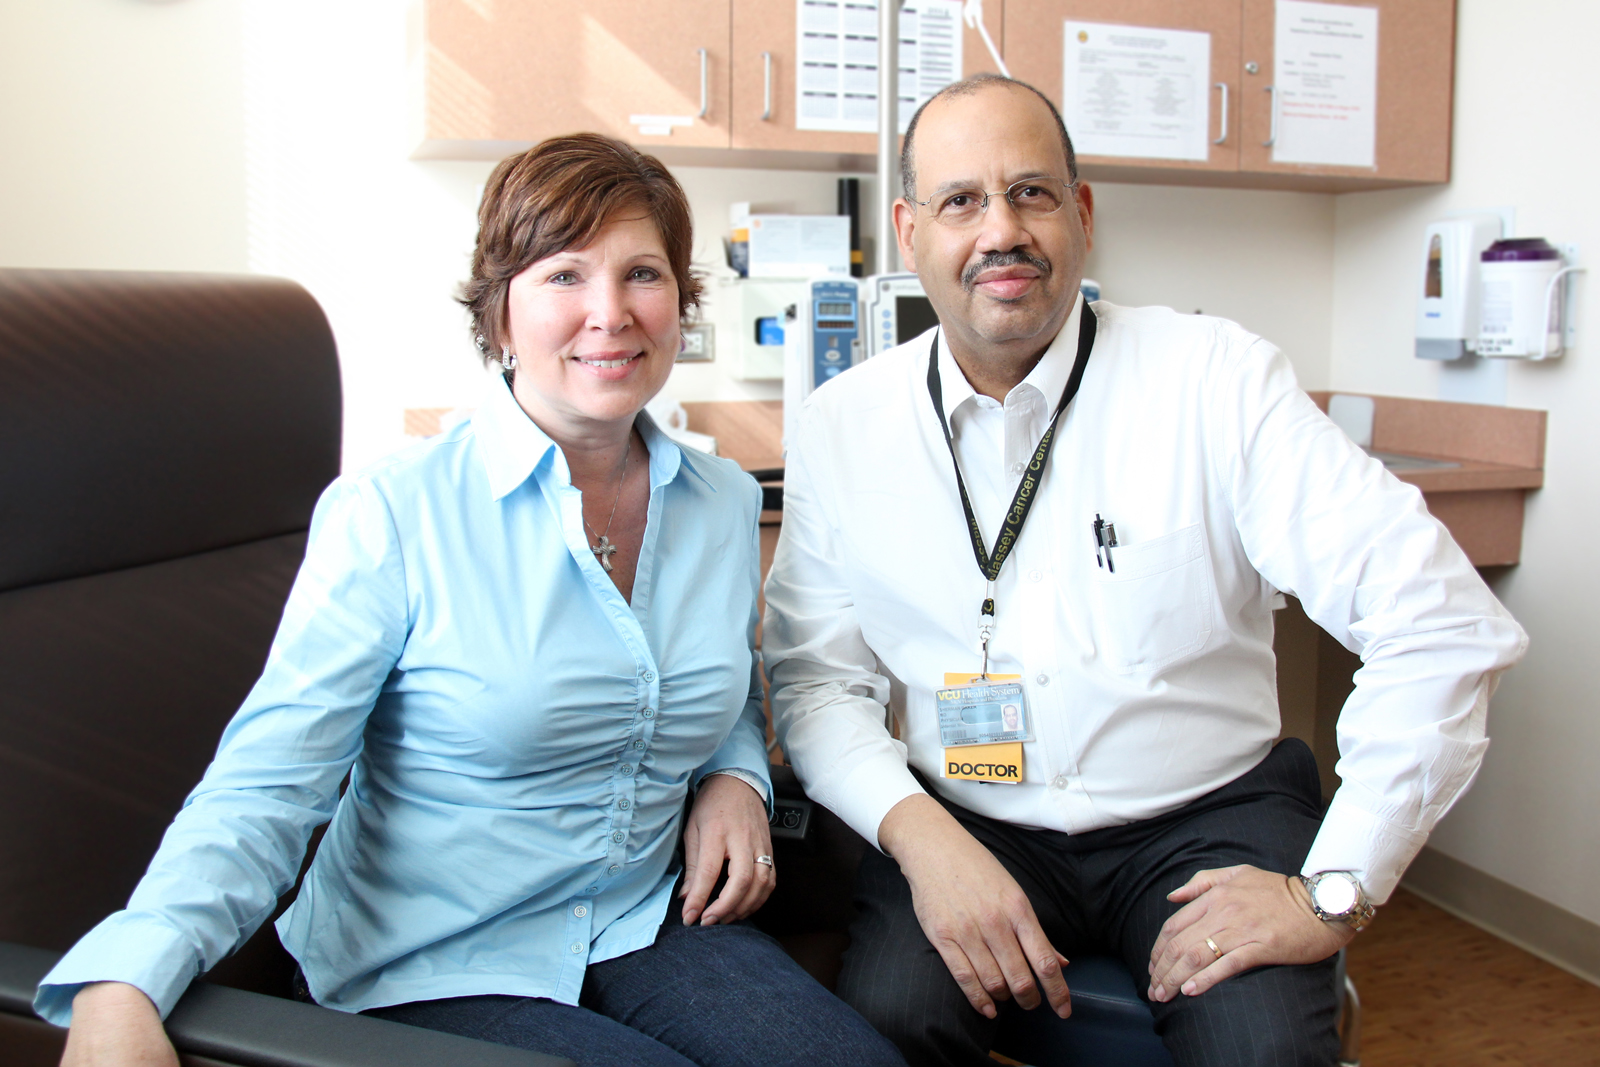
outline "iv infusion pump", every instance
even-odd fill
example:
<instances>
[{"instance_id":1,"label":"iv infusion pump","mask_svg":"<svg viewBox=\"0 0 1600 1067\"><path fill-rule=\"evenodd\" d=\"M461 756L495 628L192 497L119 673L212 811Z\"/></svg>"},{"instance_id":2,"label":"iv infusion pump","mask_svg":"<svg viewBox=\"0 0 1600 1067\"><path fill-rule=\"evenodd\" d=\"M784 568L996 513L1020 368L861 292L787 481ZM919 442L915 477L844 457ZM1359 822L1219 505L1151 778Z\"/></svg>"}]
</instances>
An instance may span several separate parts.
<instances>
[{"instance_id":1,"label":"iv infusion pump","mask_svg":"<svg viewBox=\"0 0 1600 1067\"><path fill-rule=\"evenodd\" d=\"M868 358L911 339L937 324L937 318L915 273L900 273L858 279L829 275L802 283L799 298L786 314L783 329L785 352L784 384L785 442L791 441L801 404L814 389Z\"/></svg>"},{"instance_id":2,"label":"iv infusion pump","mask_svg":"<svg viewBox=\"0 0 1600 1067\"><path fill-rule=\"evenodd\" d=\"M938 324L938 319L915 273L894 273L874 276L864 280L862 287L866 304L870 354L875 355L909 341Z\"/></svg>"},{"instance_id":3,"label":"iv infusion pump","mask_svg":"<svg viewBox=\"0 0 1600 1067\"><path fill-rule=\"evenodd\" d=\"M786 311L783 328L784 348L784 442L792 440L801 405L814 389L861 362L865 359L861 291L857 279L833 275L802 283L798 301Z\"/></svg>"}]
</instances>

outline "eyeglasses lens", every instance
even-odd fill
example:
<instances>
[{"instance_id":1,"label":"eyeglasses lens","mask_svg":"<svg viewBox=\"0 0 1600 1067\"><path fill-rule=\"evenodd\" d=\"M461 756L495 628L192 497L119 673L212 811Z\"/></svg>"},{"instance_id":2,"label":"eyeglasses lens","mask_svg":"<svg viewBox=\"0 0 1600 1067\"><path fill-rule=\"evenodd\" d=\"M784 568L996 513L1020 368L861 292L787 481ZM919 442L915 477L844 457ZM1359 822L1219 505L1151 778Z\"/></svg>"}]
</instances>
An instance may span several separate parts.
<instances>
[{"instance_id":1,"label":"eyeglasses lens","mask_svg":"<svg viewBox=\"0 0 1600 1067\"><path fill-rule=\"evenodd\" d=\"M987 194L980 190L960 190L944 194L931 204L934 216L942 224L959 227L974 224L984 215L990 198L1003 195L1017 214L1026 217L1041 217L1053 214L1061 209L1067 198L1070 186L1055 178L1035 178L1016 182L1003 193Z\"/></svg>"}]
</instances>

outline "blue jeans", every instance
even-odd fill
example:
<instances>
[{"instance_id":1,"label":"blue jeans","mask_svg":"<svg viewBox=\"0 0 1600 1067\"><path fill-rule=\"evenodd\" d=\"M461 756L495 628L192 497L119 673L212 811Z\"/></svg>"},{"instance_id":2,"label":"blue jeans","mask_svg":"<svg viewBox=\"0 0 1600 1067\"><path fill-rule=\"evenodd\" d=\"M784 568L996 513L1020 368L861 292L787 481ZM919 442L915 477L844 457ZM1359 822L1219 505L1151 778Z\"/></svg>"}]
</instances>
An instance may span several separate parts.
<instances>
[{"instance_id":1,"label":"blue jeans","mask_svg":"<svg viewBox=\"0 0 1600 1067\"><path fill-rule=\"evenodd\" d=\"M425 1001L369 1010L366 1014L402 1023L570 1058L582 1067L887 1067L906 1067L900 1053L861 1016L822 987L786 955L776 941L748 924L684 927L676 898L653 946L588 967L577 1007L543 999L494 995Z\"/></svg>"}]
</instances>

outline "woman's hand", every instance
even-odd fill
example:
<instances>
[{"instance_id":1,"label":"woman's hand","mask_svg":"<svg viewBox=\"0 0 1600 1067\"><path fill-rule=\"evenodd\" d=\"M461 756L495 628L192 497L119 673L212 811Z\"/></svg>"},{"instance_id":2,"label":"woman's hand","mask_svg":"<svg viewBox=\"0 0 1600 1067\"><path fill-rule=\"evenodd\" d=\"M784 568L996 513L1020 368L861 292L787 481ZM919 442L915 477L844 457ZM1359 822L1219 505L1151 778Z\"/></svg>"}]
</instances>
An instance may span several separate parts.
<instances>
[{"instance_id":1,"label":"woman's hand","mask_svg":"<svg viewBox=\"0 0 1600 1067\"><path fill-rule=\"evenodd\" d=\"M684 842L686 876L679 896L684 898L683 923L709 925L738 921L755 912L767 899L776 883L773 867L755 861L758 856L770 857L772 849L765 803L752 787L729 774L712 774L703 779L685 827ZM726 860L729 876L718 898L707 908L706 903Z\"/></svg>"},{"instance_id":2,"label":"woman's hand","mask_svg":"<svg viewBox=\"0 0 1600 1067\"><path fill-rule=\"evenodd\" d=\"M179 1067L178 1057L166 1035L158 1012L152 1001L137 987L122 982L99 982L86 985L73 998L73 1015L61 1067Z\"/></svg>"}]
</instances>

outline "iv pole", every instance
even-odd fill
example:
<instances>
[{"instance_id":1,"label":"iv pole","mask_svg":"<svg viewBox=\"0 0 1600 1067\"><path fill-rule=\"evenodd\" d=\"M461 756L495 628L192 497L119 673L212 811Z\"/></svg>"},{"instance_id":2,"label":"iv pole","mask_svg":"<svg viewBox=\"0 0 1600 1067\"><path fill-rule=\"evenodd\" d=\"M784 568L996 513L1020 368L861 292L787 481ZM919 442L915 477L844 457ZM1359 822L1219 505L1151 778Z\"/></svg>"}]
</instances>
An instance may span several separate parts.
<instances>
[{"instance_id":1,"label":"iv pole","mask_svg":"<svg viewBox=\"0 0 1600 1067\"><path fill-rule=\"evenodd\" d=\"M898 117L898 77L899 11L902 0L878 0L878 116L876 253L878 273L895 273L902 270L893 218L893 204L900 194Z\"/></svg>"}]
</instances>

